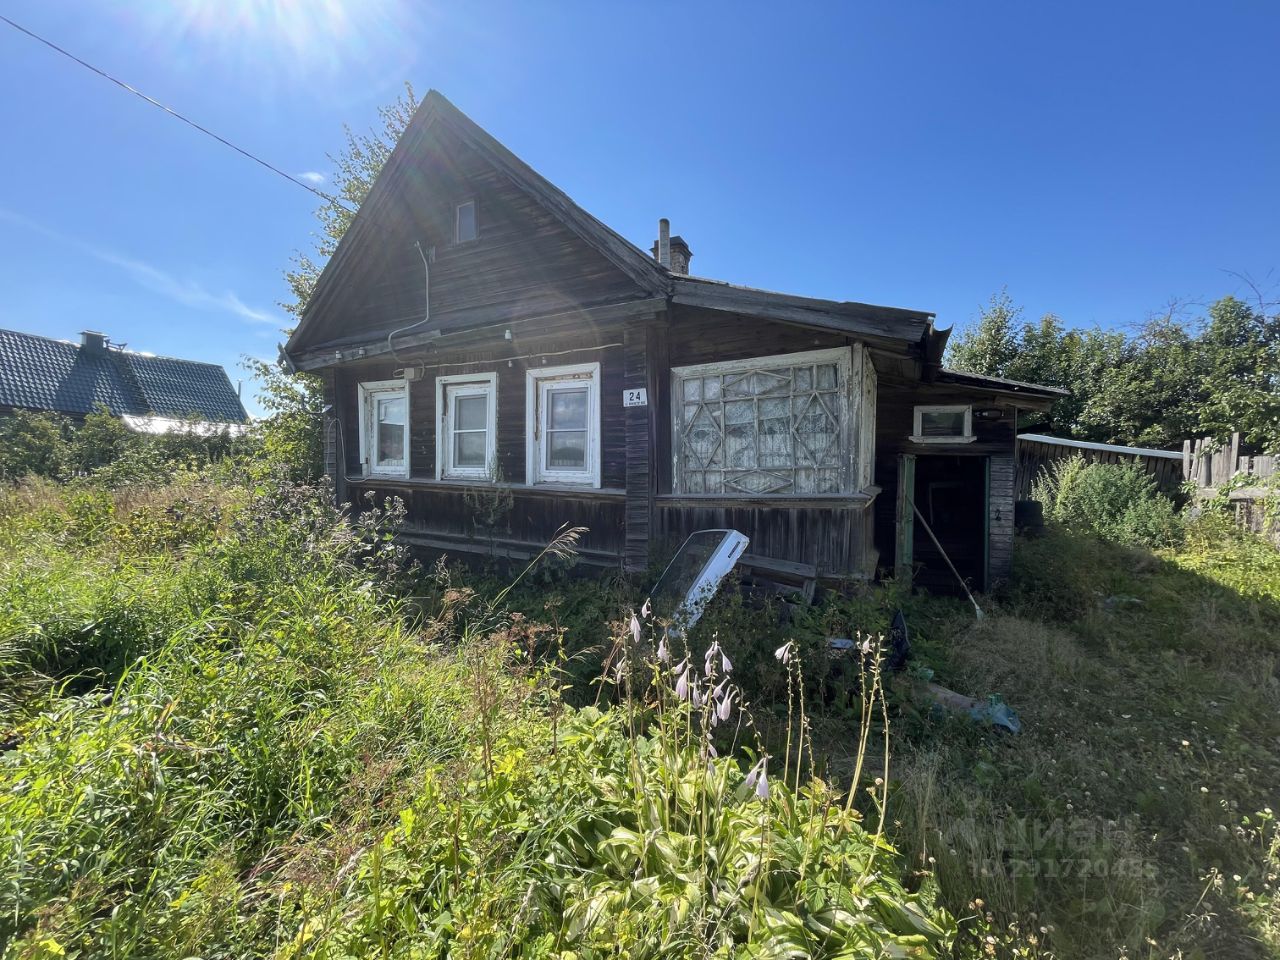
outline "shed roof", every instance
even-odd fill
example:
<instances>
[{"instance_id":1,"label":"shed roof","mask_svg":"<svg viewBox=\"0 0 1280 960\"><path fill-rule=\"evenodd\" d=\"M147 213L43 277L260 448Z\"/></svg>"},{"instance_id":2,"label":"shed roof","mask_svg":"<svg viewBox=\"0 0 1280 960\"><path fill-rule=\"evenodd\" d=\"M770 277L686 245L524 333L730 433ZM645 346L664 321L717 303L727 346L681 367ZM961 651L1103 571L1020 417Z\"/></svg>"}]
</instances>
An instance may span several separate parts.
<instances>
[{"instance_id":1,"label":"shed roof","mask_svg":"<svg viewBox=\"0 0 1280 960\"><path fill-rule=\"evenodd\" d=\"M218 423L243 423L249 418L223 367L214 364L143 354L110 347L95 348L17 331L0 330L0 406L52 411L72 415L85 415L103 406L115 416L189 418Z\"/></svg>"}]
</instances>

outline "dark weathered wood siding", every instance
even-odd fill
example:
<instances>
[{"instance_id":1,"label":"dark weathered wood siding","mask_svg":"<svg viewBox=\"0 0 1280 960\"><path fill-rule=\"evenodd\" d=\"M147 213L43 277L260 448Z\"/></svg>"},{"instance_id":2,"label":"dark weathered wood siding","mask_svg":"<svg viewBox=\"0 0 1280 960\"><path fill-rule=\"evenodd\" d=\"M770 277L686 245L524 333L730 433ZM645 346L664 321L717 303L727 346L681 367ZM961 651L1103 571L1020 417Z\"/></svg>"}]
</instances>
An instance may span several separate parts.
<instances>
[{"instance_id":1,"label":"dark weathered wood siding","mask_svg":"<svg viewBox=\"0 0 1280 960\"><path fill-rule=\"evenodd\" d=\"M1009 400L986 392L949 385L928 384L881 374L877 402L877 439L876 484L891 495L878 497L875 506L875 542L880 552L882 567L892 567L896 552L896 523L894 493L898 488L899 454L913 454L918 456L941 455L991 458L993 500L989 504L989 522L999 511L1002 521L988 524L988 580L1007 577L1013 541L1012 466L1016 433L1016 408ZM921 444L912 442L915 405L969 404L977 408L1000 408L1003 414L997 419L973 418L974 442L952 444ZM1008 492L997 486L995 475L999 473L1003 484L1004 460L1010 465Z\"/></svg>"},{"instance_id":2,"label":"dark weathered wood siding","mask_svg":"<svg viewBox=\"0 0 1280 960\"><path fill-rule=\"evenodd\" d=\"M1012 455L992 455L989 460L988 489L988 587L993 587L1008 579L1012 571L1012 556L1014 540L1014 460Z\"/></svg>"},{"instance_id":3,"label":"dark weathered wood siding","mask_svg":"<svg viewBox=\"0 0 1280 960\"><path fill-rule=\"evenodd\" d=\"M376 256L352 255L343 284L324 313L329 323L307 330L307 343L312 344L359 335L370 338L424 318L426 286L422 252L435 248L430 270L431 327L447 330L581 310L588 305L618 302L640 296L636 284L446 125L424 138L411 169L399 171L395 204L385 204L367 215L377 218ZM474 198L478 221L478 239L458 245L453 242L455 204Z\"/></svg>"},{"instance_id":4,"label":"dark weathered wood siding","mask_svg":"<svg viewBox=\"0 0 1280 960\"><path fill-rule=\"evenodd\" d=\"M409 384L410 430L410 475L407 479L363 478L359 452L359 383L389 379L406 364L380 362L349 365L335 370L336 411L350 500L369 490L400 495L409 509L407 534L428 547L451 543L465 550L468 537L488 543L489 535L475 532L472 510L463 499L467 489L487 489L486 485L436 477L436 377L442 374L497 373L496 454L504 483L513 493L514 500L508 528L496 534L497 543L516 556L544 546L564 523L591 528L582 541L584 559L607 565L620 565L624 551L627 427L622 402L623 366L622 331L618 328L579 332L576 341L595 345L573 348L571 341L558 337L498 341L478 349L421 355L421 378ZM600 367L601 431L601 489L526 485L526 374L530 369L599 361Z\"/></svg>"}]
</instances>

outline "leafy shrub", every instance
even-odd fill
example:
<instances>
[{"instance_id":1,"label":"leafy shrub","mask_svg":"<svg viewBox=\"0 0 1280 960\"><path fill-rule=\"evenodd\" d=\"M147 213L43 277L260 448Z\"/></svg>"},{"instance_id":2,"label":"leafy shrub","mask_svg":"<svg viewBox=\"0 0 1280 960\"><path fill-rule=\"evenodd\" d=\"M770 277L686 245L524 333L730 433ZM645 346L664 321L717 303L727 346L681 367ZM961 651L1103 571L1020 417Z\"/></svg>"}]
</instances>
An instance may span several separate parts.
<instances>
[{"instance_id":1,"label":"leafy shrub","mask_svg":"<svg viewBox=\"0 0 1280 960\"><path fill-rule=\"evenodd\" d=\"M0 480L19 480L27 476L53 477L59 475L67 455L67 437L70 427L65 419L52 414L15 410L0 419Z\"/></svg>"},{"instance_id":2,"label":"leafy shrub","mask_svg":"<svg viewBox=\"0 0 1280 960\"><path fill-rule=\"evenodd\" d=\"M60 690L19 725L0 764L0 941L12 956L478 956L935 955L945 950L956 927L924 889L904 889L895 851L852 802L811 777L813 752L798 722L796 748L746 774L731 753L752 728L720 657L706 650L705 672L677 677L649 643L624 642L628 667L613 663L619 706L575 712L561 703L556 683L522 653L533 627L503 608L507 587L487 599L461 588L448 589L423 623L386 586L403 572L403 556L387 534L398 505L371 504L354 523L330 505L327 486L285 483L224 500L187 486L146 512L143 492L64 489L46 510L0 509L0 606L10 676L74 651L77 669L120 667L112 688ZM714 731L713 706L732 708L732 720ZM568 531L548 552L566 553L577 531ZM799 672L774 663L792 691Z\"/></svg>"},{"instance_id":3,"label":"leafy shrub","mask_svg":"<svg viewBox=\"0 0 1280 960\"><path fill-rule=\"evenodd\" d=\"M1058 462L1033 485L1033 497L1043 503L1047 517L1065 525L1091 530L1104 538L1120 543L1151 546L1166 546L1180 541L1183 532L1181 518L1173 502L1158 492L1156 482L1136 464L1090 463L1079 455Z\"/></svg>"}]
</instances>

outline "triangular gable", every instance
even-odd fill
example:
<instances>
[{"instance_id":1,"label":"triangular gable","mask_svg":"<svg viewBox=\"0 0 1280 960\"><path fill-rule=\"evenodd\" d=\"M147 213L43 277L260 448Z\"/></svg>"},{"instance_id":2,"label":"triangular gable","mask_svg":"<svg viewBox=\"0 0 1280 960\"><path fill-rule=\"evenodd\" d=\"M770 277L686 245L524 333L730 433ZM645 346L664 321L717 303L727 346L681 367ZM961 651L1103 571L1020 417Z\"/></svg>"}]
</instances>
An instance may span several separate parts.
<instances>
[{"instance_id":1,"label":"triangular gable","mask_svg":"<svg viewBox=\"0 0 1280 960\"><path fill-rule=\"evenodd\" d=\"M565 257L568 242L582 247L581 257L599 274L613 276L600 295L619 299L667 296L671 275L652 258L592 216L433 90L429 92L392 152L356 216L318 280L300 322L285 348L289 354L314 344L357 337L366 327L379 327L379 319L369 320L364 309L375 293L394 304L379 315L388 322L406 319L396 313L418 316L423 289L422 268L413 264L418 254L410 249L410 235L425 229L422 219L411 209L415 198L431 195L424 160L443 151L468 154L468 161L480 160L499 176L507 190L512 186L544 222L526 244L529 255L537 257L543 249ZM533 315L555 297L539 299L531 293L524 305ZM493 264L473 264L476 283ZM433 273L433 317L436 313L437 275ZM454 266L455 286L469 281ZM446 263L438 269L442 280L450 269ZM395 248L392 255L385 249L393 237Z\"/></svg>"}]
</instances>

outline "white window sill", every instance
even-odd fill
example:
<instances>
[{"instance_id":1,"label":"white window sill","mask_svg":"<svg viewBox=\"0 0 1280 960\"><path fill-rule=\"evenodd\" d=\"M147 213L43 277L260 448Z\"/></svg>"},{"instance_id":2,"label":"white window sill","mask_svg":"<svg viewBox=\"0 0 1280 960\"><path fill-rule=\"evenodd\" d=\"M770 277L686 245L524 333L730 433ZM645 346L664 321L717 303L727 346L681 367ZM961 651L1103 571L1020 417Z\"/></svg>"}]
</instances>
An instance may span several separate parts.
<instances>
[{"instance_id":1,"label":"white window sill","mask_svg":"<svg viewBox=\"0 0 1280 960\"><path fill-rule=\"evenodd\" d=\"M911 442L919 444L961 444L974 442L977 438L973 435L967 436L950 436L942 437L932 436L928 437L913 435L908 438Z\"/></svg>"}]
</instances>

